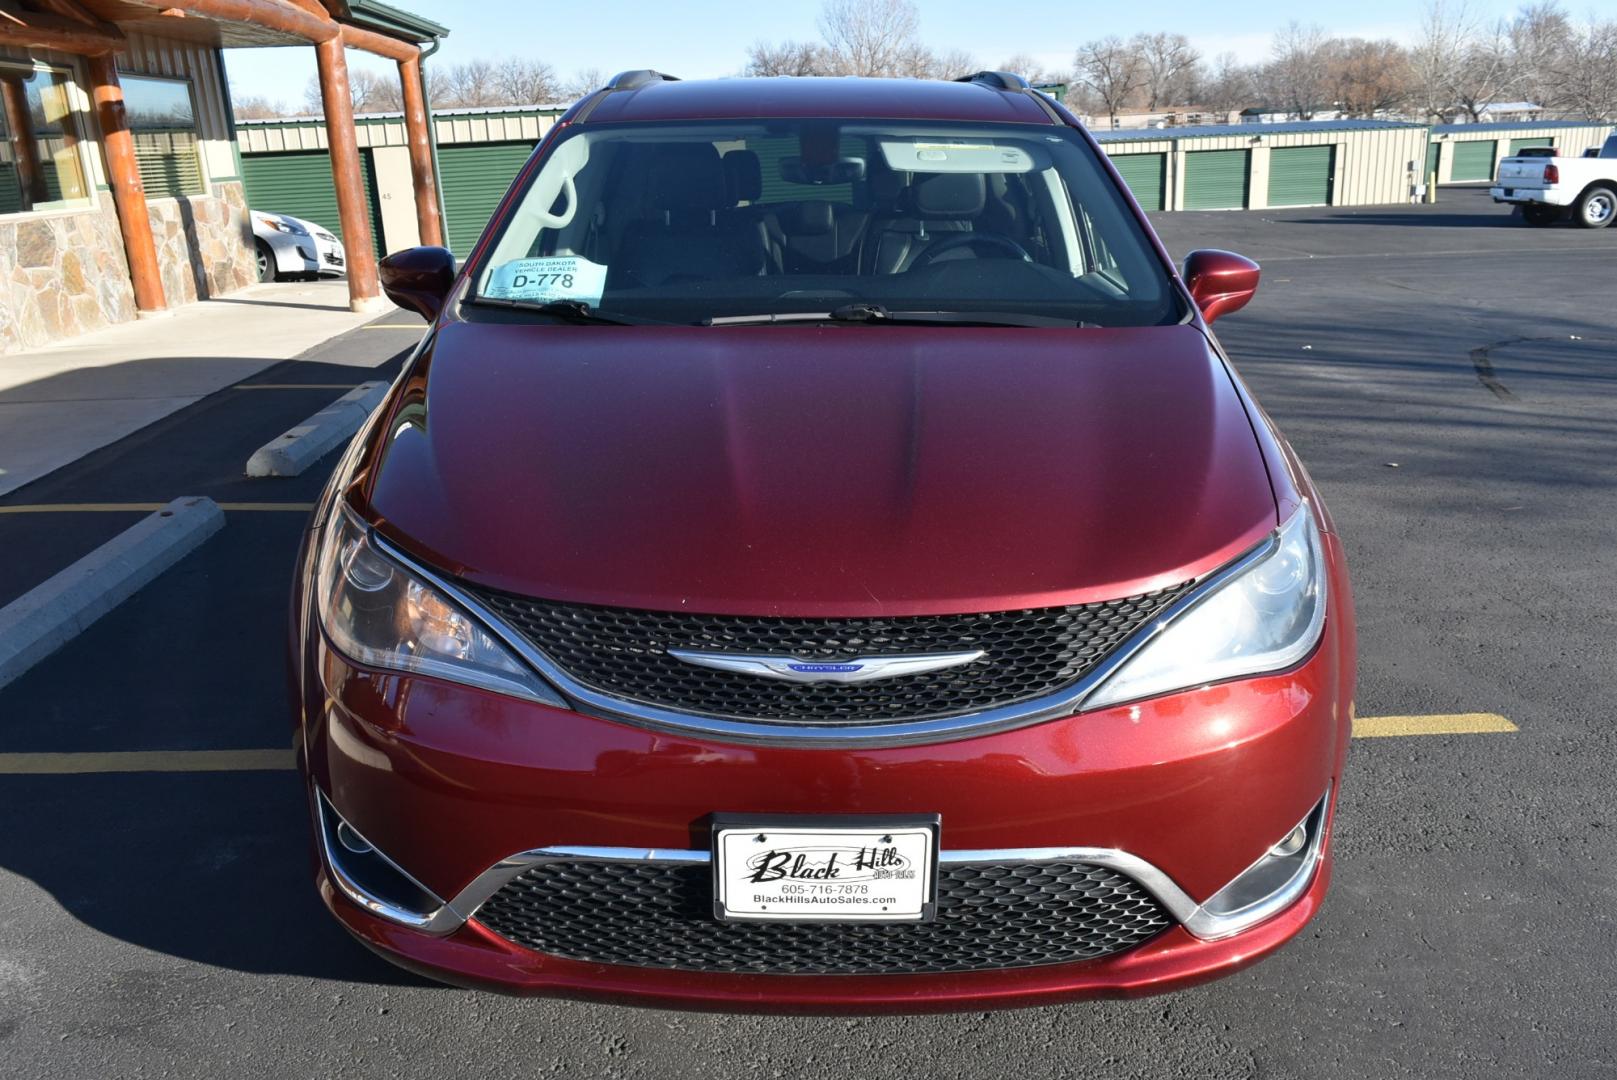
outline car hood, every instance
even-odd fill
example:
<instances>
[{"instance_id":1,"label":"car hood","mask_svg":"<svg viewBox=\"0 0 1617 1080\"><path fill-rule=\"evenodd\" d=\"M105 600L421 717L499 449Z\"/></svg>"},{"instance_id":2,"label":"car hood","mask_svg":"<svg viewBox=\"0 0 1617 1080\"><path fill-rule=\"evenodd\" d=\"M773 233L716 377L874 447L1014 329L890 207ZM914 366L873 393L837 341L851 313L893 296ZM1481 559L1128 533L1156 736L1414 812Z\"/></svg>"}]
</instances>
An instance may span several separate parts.
<instances>
[{"instance_id":1,"label":"car hood","mask_svg":"<svg viewBox=\"0 0 1617 1080\"><path fill-rule=\"evenodd\" d=\"M385 536L439 569L481 585L556 600L721 614L882 615L1010 609L1118 598L1198 577L1258 542L1277 523L1273 496L1251 423L1225 369L1194 326L1085 330L841 326L672 328L449 323L397 398L366 493L371 517Z\"/></svg>"},{"instance_id":2,"label":"car hood","mask_svg":"<svg viewBox=\"0 0 1617 1080\"><path fill-rule=\"evenodd\" d=\"M255 218L260 217L273 218L302 228L311 235L318 233L331 234L331 230L312 221L291 215L272 212L251 211L249 215Z\"/></svg>"}]
</instances>

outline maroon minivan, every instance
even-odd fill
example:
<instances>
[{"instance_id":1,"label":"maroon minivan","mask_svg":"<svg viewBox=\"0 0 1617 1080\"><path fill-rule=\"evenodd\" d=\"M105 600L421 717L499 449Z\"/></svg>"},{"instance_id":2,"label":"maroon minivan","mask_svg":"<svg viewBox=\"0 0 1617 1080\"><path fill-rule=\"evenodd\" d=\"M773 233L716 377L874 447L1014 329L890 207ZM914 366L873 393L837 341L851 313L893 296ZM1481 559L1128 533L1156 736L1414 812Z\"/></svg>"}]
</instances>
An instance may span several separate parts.
<instances>
[{"instance_id":1,"label":"maroon minivan","mask_svg":"<svg viewBox=\"0 0 1617 1080\"><path fill-rule=\"evenodd\" d=\"M955 82L843 79L680 80L627 72L571 109L545 137L461 270L443 249L411 249L383 261L384 288L431 324L389 396L348 450L314 513L297 571L291 639L298 731L327 906L357 939L397 963L451 982L513 991L731 1010L905 1011L1021 1005L1169 990L1238 970L1300 932L1328 889L1333 804L1349 739L1356 647L1343 547L1310 479L1238 377L1207 324L1247 304L1260 272L1239 255L1200 250L1176 270L1106 157L1068 111L1012 74L985 73Z\"/></svg>"}]
</instances>

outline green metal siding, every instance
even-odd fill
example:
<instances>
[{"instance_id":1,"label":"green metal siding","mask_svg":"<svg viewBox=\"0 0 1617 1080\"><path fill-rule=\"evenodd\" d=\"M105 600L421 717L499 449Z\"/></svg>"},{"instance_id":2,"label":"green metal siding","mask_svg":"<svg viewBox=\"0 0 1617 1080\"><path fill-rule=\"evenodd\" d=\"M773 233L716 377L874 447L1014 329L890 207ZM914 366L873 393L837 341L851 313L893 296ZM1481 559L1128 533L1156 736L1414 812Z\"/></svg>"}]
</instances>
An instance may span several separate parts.
<instances>
[{"instance_id":1,"label":"green metal siding","mask_svg":"<svg viewBox=\"0 0 1617 1080\"><path fill-rule=\"evenodd\" d=\"M1490 139L1472 141L1454 142L1452 152L1451 182L1456 182L1492 180L1494 175L1494 158L1496 142Z\"/></svg>"},{"instance_id":2,"label":"green metal siding","mask_svg":"<svg viewBox=\"0 0 1617 1080\"><path fill-rule=\"evenodd\" d=\"M1267 204L1273 207L1330 205L1334 161L1334 145L1275 147L1270 152Z\"/></svg>"},{"instance_id":3,"label":"green metal siding","mask_svg":"<svg viewBox=\"0 0 1617 1080\"><path fill-rule=\"evenodd\" d=\"M329 153L323 151L282 153L250 154L242 156L243 181L249 206L254 210L287 214L315 222L344 240L334 187ZM382 230L370 151L361 148L360 157L362 187L375 245L381 246Z\"/></svg>"},{"instance_id":4,"label":"green metal siding","mask_svg":"<svg viewBox=\"0 0 1617 1080\"><path fill-rule=\"evenodd\" d=\"M1245 150L1192 151L1186 155L1186 166L1184 208L1190 210L1244 208L1247 203L1249 180L1249 153Z\"/></svg>"},{"instance_id":5,"label":"green metal siding","mask_svg":"<svg viewBox=\"0 0 1617 1080\"><path fill-rule=\"evenodd\" d=\"M1112 162L1142 208L1148 211L1159 211L1164 209L1166 155L1162 153L1143 153L1139 154L1121 154L1111 158Z\"/></svg>"},{"instance_id":6,"label":"green metal siding","mask_svg":"<svg viewBox=\"0 0 1617 1080\"><path fill-rule=\"evenodd\" d=\"M500 201L535 147L531 142L486 143L439 147L439 162L449 247L461 259L469 256Z\"/></svg>"},{"instance_id":7,"label":"green metal siding","mask_svg":"<svg viewBox=\"0 0 1617 1080\"><path fill-rule=\"evenodd\" d=\"M1552 137L1534 137L1530 138L1518 138L1510 140L1509 153L1515 155L1525 148L1540 147L1553 148L1554 142Z\"/></svg>"}]
</instances>

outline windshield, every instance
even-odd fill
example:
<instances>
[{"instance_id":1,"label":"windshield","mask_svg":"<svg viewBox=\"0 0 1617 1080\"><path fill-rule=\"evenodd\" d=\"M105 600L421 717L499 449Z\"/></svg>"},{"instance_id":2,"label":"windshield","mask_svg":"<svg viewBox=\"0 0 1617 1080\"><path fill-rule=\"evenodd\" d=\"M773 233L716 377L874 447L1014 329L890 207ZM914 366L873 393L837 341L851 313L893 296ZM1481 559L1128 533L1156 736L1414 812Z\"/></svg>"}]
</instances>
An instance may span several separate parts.
<instances>
[{"instance_id":1,"label":"windshield","mask_svg":"<svg viewBox=\"0 0 1617 1080\"><path fill-rule=\"evenodd\" d=\"M899 318L955 314L957 321L1055 320L1073 325L1124 326L1177 322L1182 314L1167 273L1094 152L1075 131L1062 127L855 120L786 120L581 126L553 145L476 271L473 298L507 308L546 305L633 320L695 324L858 310Z\"/></svg>"}]
</instances>

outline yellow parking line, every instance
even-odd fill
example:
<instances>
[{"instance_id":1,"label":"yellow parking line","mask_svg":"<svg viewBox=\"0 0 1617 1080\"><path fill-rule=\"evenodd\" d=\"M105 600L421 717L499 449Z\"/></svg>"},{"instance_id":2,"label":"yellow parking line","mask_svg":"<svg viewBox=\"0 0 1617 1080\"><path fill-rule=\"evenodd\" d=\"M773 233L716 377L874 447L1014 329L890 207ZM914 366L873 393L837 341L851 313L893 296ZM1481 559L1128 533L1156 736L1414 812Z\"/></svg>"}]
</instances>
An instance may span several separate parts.
<instances>
[{"instance_id":1,"label":"yellow parking line","mask_svg":"<svg viewBox=\"0 0 1617 1080\"><path fill-rule=\"evenodd\" d=\"M1504 716L1490 713L1466 713L1434 715L1366 717L1354 717L1352 734L1356 738L1501 733L1518 732L1518 727Z\"/></svg>"},{"instance_id":2,"label":"yellow parking line","mask_svg":"<svg viewBox=\"0 0 1617 1080\"><path fill-rule=\"evenodd\" d=\"M152 513L166 508L166 503L77 503L31 504L0 506L0 514L85 513ZM313 502L284 503L227 502L218 504L223 511L307 513L314 508Z\"/></svg>"},{"instance_id":3,"label":"yellow parking line","mask_svg":"<svg viewBox=\"0 0 1617 1080\"><path fill-rule=\"evenodd\" d=\"M295 757L292 749L249 749L245 750L98 752L75 753L0 753L0 775L44 775L149 772L285 771L295 768Z\"/></svg>"},{"instance_id":4,"label":"yellow parking line","mask_svg":"<svg viewBox=\"0 0 1617 1080\"><path fill-rule=\"evenodd\" d=\"M346 391L354 389L358 384L295 383L261 383L257 384L237 384L231 389L246 391L275 390L339 390Z\"/></svg>"}]
</instances>

